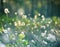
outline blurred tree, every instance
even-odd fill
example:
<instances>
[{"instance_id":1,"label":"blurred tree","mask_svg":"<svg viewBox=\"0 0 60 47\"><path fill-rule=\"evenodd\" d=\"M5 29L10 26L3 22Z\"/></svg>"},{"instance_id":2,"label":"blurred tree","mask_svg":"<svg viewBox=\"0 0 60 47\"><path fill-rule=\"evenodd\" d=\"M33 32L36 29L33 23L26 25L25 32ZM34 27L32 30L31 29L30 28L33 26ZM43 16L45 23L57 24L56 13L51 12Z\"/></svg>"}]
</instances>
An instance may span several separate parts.
<instances>
[{"instance_id":1,"label":"blurred tree","mask_svg":"<svg viewBox=\"0 0 60 47\"><path fill-rule=\"evenodd\" d=\"M47 10L46 8L47 12L48 13L46 13L48 17L52 16L52 1L51 0L47 0Z\"/></svg>"},{"instance_id":2,"label":"blurred tree","mask_svg":"<svg viewBox=\"0 0 60 47\"><path fill-rule=\"evenodd\" d=\"M51 15L55 16L59 16L60 18L60 0L53 0L52 3L51 7L52 5L52 12L53 14Z\"/></svg>"},{"instance_id":3,"label":"blurred tree","mask_svg":"<svg viewBox=\"0 0 60 47\"><path fill-rule=\"evenodd\" d=\"M2 15L4 11L3 10L3 0L0 0L0 12Z\"/></svg>"},{"instance_id":4,"label":"blurred tree","mask_svg":"<svg viewBox=\"0 0 60 47\"><path fill-rule=\"evenodd\" d=\"M60 16L60 12L59 14L60 10L60 0L44 0L46 1L47 1L47 3L46 5L43 3L41 3L45 5L42 7L42 12L46 17L59 16ZM43 0L42 0L42 2L43 2L45 1ZM43 11L44 10L46 11Z\"/></svg>"}]
</instances>

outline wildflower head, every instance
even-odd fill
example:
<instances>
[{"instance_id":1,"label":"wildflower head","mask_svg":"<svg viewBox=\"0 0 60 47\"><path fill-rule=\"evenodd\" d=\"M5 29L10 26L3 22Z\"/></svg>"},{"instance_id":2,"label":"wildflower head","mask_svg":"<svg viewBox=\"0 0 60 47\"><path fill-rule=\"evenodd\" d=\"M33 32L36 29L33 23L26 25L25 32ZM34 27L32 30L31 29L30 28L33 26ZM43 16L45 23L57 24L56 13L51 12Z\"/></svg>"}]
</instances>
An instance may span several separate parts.
<instances>
[{"instance_id":1,"label":"wildflower head","mask_svg":"<svg viewBox=\"0 0 60 47\"><path fill-rule=\"evenodd\" d=\"M34 19L37 19L37 15L36 16L35 14Z\"/></svg>"},{"instance_id":2,"label":"wildflower head","mask_svg":"<svg viewBox=\"0 0 60 47\"><path fill-rule=\"evenodd\" d=\"M4 11L6 14L10 13L9 9L7 8L5 8Z\"/></svg>"},{"instance_id":3,"label":"wildflower head","mask_svg":"<svg viewBox=\"0 0 60 47\"><path fill-rule=\"evenodd\" d=\"M15 12L15 15L17 15L17 12Z\"/></svg>"},{"instance_id":4,"label":"wildflower head","mask_svg":"<svg viewBox=\"0 0 60 47\"><path fill-rule=\"evenodd\" d=\"M27 15L21 15L23 16L21 17L26 19L27 17Z\"/></svg>"},{"instance_id":5,"label":"wildflower head","mask_svg":"<svg viewBox=\"0 0 60 47\"><path fill-rule=\"evenodd\" d=\"M38 16L41 16L40 12L39 14L38 12Z\"/></svg>"},{"instance_id":6,"label":"wildflower head","mask_svg":"<svg viewBox=\"0 0 60 47\"><path fill-rule=\"evenodd\" d=\"M44 15L43 14L42 17L41 15L43 22L45 19Z\"/></svg>"},{"instance_id":7,"label":"wildflower head","mask_svg":"<svg viewBox=\"0 0 60 47\"><path fill-rule=\"evenodd\" d=\"M25 36L24 32L21 32L19 35L20 39L23 39Z\"/></svg>"},{"instance_id":8,"label":"wildflower head","mask_svg":"<svg viewBox=\"0 0 60 47\"><path fill-rule=\"evenodd\" d=\"M20 8L19 10L18 8L18 13L20 16L24 15L24 9Z\"/></svg>"}]
</instances>

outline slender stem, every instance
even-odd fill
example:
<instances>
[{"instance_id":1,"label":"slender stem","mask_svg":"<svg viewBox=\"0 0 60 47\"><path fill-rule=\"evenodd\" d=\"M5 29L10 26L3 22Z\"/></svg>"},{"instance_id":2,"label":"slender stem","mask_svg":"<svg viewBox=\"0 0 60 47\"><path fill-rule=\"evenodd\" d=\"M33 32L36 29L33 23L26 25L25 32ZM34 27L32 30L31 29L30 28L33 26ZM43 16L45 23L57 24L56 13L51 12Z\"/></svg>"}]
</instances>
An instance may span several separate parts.
<instances>
[{"instance_id":1,"label":"slender stem","mask_svg":"<svg viewBox=\"0 0 60 47\"><path fill-rule=\"evenodd\" d=\"M8 22L8 14L6 14L7 18L7 24Z\"/></svg>"}]
</instances>

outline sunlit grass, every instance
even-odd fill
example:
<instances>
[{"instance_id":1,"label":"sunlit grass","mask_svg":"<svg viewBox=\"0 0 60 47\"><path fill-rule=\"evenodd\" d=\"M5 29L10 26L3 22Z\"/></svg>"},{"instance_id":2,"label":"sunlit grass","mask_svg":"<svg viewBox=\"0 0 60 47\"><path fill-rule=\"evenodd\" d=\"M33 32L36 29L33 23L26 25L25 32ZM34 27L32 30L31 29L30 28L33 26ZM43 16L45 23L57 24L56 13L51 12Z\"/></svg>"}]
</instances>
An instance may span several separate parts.
<instances>
[{"instance_id":1,"label":"sunlit grass","mask_svg":"<svg viewBox=\"0 0 60 47\"><path fill-rule=\"evenodd\" d=\"M60 29L60 24L59 24L60 22L59 22L60 21L60 18L57 17L55 16L51 18L45 18L45 16L43 15L38 14L38 15L35 15L33 19L32 17L27 17L27 15L18 16L17 14L14 18L9 17L9 14L8 17L5 14L4 16L0 17L0 23L1 25L0 25L0 33L2 37L1 40L2 39L2 42L4 42L6 44L6 47L18 47L18 46L25 47L25 46L27 47L33 45L33 46L41 45L39 43L41 43L42 44L43 43L44 46L46 46L46 45L49 46L48 44L51 43L51 46L53 42L57 41L58 40L58 38L60 36L59 34L60 34L59 29ZM6 34L2 36L2 34ZM57 35L58 37L56 37ZM4 38L6 38L5 40ZM38 44L36 44L37 42ZM34 38L32 39L32 38ZM9 40L7 41L7 40ZM39 16L38 15L39 15ZM20 18L19 18L20 17ZM49 42L48 42L49 41ZM38 42L39 42L39 43ZM35 44L36 44L36 45ZM42 45L41 46L42 46Z\"/></svg>"}]
</instances>

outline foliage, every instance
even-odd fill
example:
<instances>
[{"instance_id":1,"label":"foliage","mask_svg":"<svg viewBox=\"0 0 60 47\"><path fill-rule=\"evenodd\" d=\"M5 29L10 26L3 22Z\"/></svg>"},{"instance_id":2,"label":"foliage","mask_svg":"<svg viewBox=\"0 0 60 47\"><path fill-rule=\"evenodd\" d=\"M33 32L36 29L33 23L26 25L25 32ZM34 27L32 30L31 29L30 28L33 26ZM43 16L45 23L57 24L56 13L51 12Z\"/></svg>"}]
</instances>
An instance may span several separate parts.
<instances>
[{"instance_id":1,"label":"foliage","mask_svg":"<svg viewBox=\"0 0 60 47\"><path fill-rule=\"evenodd\" d=\"M56 26L60 25L59 22L60 21L60 18L57 17L52 17L52 18L45 18L43 15L40 16L39 15L35 15L35 17L34 18L28 17L23 15L23 16L18 16L18 15L15 15L15 17L14 18L9 17L9 15L7 16L7 15L4 15L0 17L0 34L2 37L0 40L2 40L2 41L6 45L6 47L20 47L21 46L21 47L29 47L29 46L32 46L32 47L40 47L41 46L41 47L46 47L47 44L47 47L52 47L54 45L54 42L56 42L58 40L58 37L55 38L55 34L56 36L60 36L60 35L56 35L56 34L60 34L56 32L59 32L59 28L60 28L60 26L56 29ZM51 41L50 39L49 36L51 37ZM3 38L6 37L6 39ZM58 22L56 23L56 22ZM3 34L5 34L3 35ZM10 36L8 37L8 36ZM58 30L58 31L57 30ZM7 36L6 35L7 35ZM42 45L41 45L42 44Z\"/></svg>"}]
</instances>

